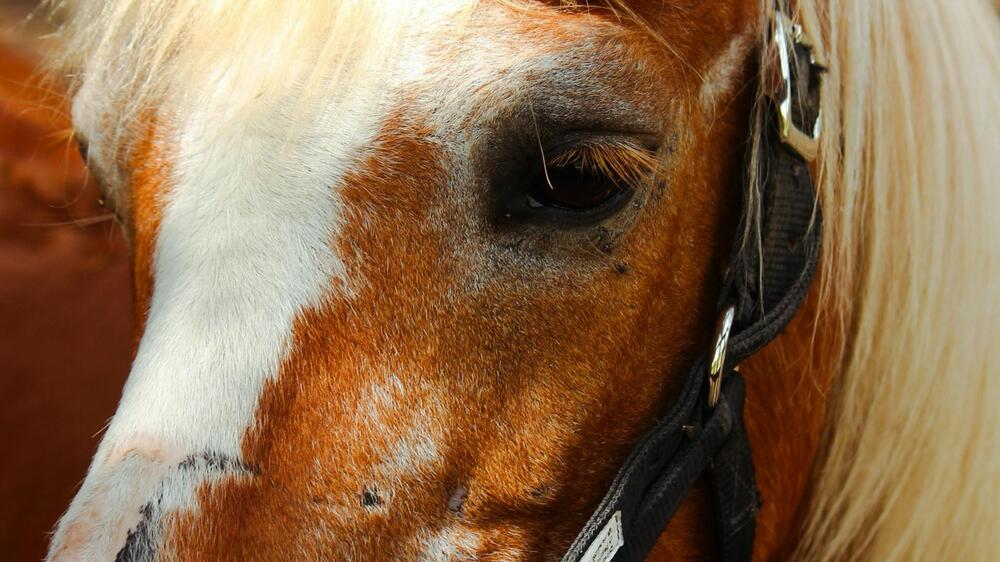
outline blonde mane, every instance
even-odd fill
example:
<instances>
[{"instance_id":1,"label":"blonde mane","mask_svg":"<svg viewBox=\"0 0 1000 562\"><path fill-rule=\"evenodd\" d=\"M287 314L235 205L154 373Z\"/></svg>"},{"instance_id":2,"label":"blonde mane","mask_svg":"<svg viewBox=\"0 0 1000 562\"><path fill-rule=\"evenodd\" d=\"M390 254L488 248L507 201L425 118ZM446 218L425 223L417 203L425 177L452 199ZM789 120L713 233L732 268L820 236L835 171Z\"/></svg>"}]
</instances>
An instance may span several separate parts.
<instances>
[{"instance_id":1,"label":"blonde mane","mask_svg":"<svg viewBox=\"0 0 1000 562\"><path fill-rule=\"evenodd\" d=\"M824 310L843 321L844 346L834 366L838 383L830 399L824 453L815 470L812 494L795 557L804 560L975 560L1000 559L1000 458L1000 399L990 379L988 356L1000 327L1000 184L991 168L1000 151L1000 22L992 0L797 0L796 9L819 19L829 63L824 95L824 131L818 173L825 241L820 283ZM102 2L53 2L65 19L60 65L73 78L85 72L110 72L120 105L115 123L122 132L160 97L178 92L216 70L219 61L259 68L255 93L265 93L294 81L310 92L320 81L378 71L387 51L409 28L420 3L405 0L361 2L323 0L231 2L216 0L109 0ZM773 0L761 0L762 12L772 9ZM308 69L326 68L322 76Z\"/></svg>"},{"instance_id":2,"label":"blonde mane","mask_svg":"<svg viewBox=\"0 0 1000 562\"><path fill-rule=\"evenodd\" d=\"M301 104L306 106L317 95L328 95L335 85L342 90L356 82L378 79L388 68L391 52L406 34L419 32L420 15L429 11L424 3L405 0L343 1L320 0L231 2L222 0L119 0L100 2L81 2L77 0L48 0L49 12L60 28L52 62L58 74L67 78L71 93L81 86L85 75L99 80L108 88L113 141L130 142L132 128L167 97L175 104L198 104L206 86L215 87L229 76L249 77L253 83L227 84L233 93L233 115L294 91ZM455 0L456 9L470 10L475 1Z\"/></svg>"},{"instance_id":3,"label":"blonde mane","mask_svg":"<svg viewBox=\"0 0 1000 562\"><path fill-rule=\"evenodd\" d=\"M998 444L1000 417L996 387L990 380L989 356L998 332L1000 261L1000 191L991 160L1000 154L1000 23L994 6L989 0L937 1L799 0L798 8L815 10L823 19L830 65L823 109L825 126L820 162L820 187L826 230L821 283L826 308L845 311L847 337L835 395L831 397L826 453L816 473L812 503L797 555L803 560L983 560L1000 558Z\"/></svg>"}]
</instances>

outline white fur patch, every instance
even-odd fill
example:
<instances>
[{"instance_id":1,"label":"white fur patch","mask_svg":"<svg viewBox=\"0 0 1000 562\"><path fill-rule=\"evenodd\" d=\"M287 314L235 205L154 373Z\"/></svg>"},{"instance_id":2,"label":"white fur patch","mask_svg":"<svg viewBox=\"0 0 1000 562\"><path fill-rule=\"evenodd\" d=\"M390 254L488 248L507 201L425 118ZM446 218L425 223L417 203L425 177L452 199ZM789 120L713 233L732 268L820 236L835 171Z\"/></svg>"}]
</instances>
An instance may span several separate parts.
<instances>
[{"instance_id":1,"label":"white fur patch","mask_svg":"<svg viewBox=\"0 0 1000 562\"><path fill-rule=\"evenodd\" d=\"M476 552L480 542L480 538L477 533L459 525L451 525L426 535L420 540L421 550L419 557L420 562L454 562L476 559Z\"/></svg>"},{"instance_id":2,"label":"white fur patch","mask_svg":"<svg viewBox=\"0 0 1000 562\"><path fill-rule=\"evenodd\" d=\"M702 108L707 111L713 111L723 96L730 92L734 86L733 82L736 72L740 69L740 65L744 62L751 39L750 35L740 35L733 38L719 57L704 75L699 97Z\"/></svg>"},{"instance_id":3,"label":"white fur patch","mask_svg":"<svg viewBox=\"0 0 1000 562\"><path fill-rule=\"evenodd\" d=\"M424 388L407 389L397 375L389 375L384 382L372 385L363 395L361 411L366 419L366 425L385 428L385 432L394 432L398 437L381 452L382 460L371 467L371 473L390 486L395 486L409 478L419 478L430 475L440 466L442 458L438 445L448 424L447 411L433 393Z\"/></svg>"}]
</instances>

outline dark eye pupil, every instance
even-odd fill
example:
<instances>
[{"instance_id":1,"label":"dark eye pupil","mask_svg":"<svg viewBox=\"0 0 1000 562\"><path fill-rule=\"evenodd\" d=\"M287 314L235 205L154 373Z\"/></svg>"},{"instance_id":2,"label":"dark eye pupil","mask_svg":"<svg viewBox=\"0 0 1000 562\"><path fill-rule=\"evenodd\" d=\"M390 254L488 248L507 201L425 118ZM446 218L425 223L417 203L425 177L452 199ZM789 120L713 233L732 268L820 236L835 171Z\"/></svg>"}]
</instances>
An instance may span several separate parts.
<instances>
[{"instance_id":1,"label":"dark eye pupil","mask_svg":"<svg viewBox=\"0 0 1000 562\"><path fill-rule=\"evenodd\" d=\"M616 181L602 174L571 165L549 166L547 170L548 178L543 175L529 193L533 206L552 206L577 210L594 208L618 195L623 190Z\"/></svg>"}]
</instances>

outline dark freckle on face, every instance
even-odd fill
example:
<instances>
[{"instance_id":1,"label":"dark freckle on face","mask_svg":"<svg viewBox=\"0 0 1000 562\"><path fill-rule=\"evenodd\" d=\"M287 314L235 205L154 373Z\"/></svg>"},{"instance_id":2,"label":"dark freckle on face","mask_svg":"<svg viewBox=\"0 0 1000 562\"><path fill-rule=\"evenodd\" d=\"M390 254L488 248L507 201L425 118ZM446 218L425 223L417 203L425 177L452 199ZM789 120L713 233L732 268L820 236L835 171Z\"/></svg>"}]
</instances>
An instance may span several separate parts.
<instances>
[{"instance_id":1,"label":"dark freckle on face","mask_svg":"<svg viewBox=\"0 0 1000 562\"><path fill-rule=\"evenodd\" d=\"M534 487L531 491L531 497L536 500L541 499L547 496L549 492L549 488L545 484L541 484Z\"/></svg>"},{"instance_id":2,"label":"dark freckle on face","mask_svg":"<svg viewBox=\"0 0 1000 562\"><path fill-rule=\"evenodd\" d=\"M383 502L382 498L378 495L377 491L366 488L362 491L361 498L361 503L363 507L368 508L376 507L382 504Z\"/></svg>"},{"instance_id":3,"label":"dark freckle on face","mask_svg":"<svg viewBox=\"0 0 1000 562\"><path fill-rule=\"evenodd\" d=\"M628 264L623 262L619 262L615 264L615 271L620 274L624 275L628 273L630 268Z\"/></svg>"},{"instance_id":4,"label":"dark freckle on face","mask_svg":"<svg viewBox=\"0 0 1000 562\"><path fill-rule=\"evenodd\" d=\"M454 488L449 496L447 503L447 507L448 511L454 514L461 514L469 492L467 486L463 485L459 485Z\"/></svg>"}]
</instances>

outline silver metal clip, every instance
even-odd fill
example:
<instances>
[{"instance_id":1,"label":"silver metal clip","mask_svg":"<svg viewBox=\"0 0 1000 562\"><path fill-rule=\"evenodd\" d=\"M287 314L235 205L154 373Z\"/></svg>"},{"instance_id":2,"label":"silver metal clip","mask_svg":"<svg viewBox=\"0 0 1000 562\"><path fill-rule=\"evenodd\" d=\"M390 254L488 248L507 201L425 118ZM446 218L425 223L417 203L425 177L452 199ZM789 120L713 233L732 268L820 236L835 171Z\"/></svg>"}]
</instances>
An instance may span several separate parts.
<instances>
[{"instance_id":1,"label":"silver metal clip","mask_svg":"<svg viewBox=\"0 0 1000 562\"><path fill-rule=\"evenodd\" d=\"M822 121L821 113L819 111L810 131L801 130L793 121L792 109L796 92L793 82L792 67L795 62L795 47L805 46L809 52L811 69L802 69L802 71L823 71L826 66L826 59L814 42L808 30L801 25L795 23L780 10L776 10L772 21L771 38L768 47L768 74L770 82L764 89L766 95L772 98L777 109L779 130L779 136L784 143L794 149L807 161L814 160L818 152L818 143Z\"/></svg>"},{"instance_id":2,"label":"silver metal clip","mask_svg":"<svg viewBox=\"0 0 1000 562\"><path fill-rule=\"evenodd\" d=\"M708 396L708 406L711 408L715 406L719 398L728 342L735 315L735 307L731 305L724 310L718 321L715 329L714 342L708 374L709 391Z\"/></svg>"}]
</instances>

